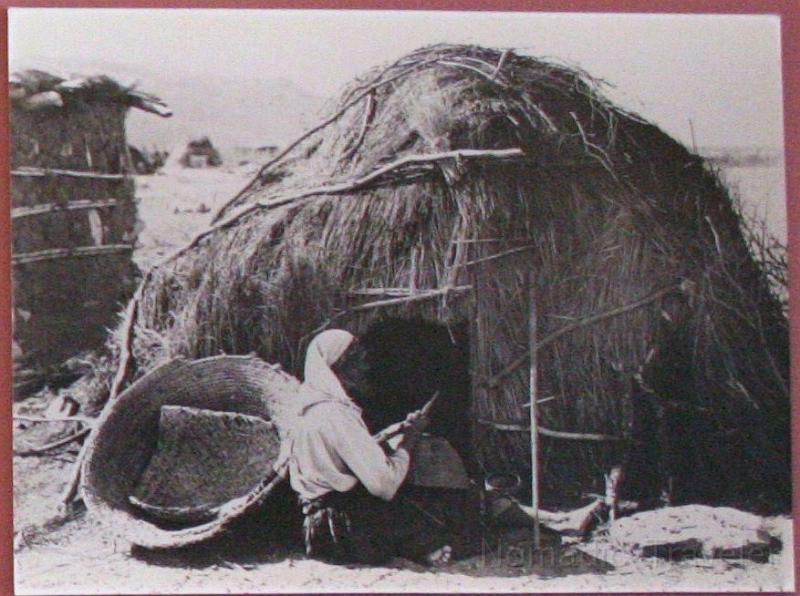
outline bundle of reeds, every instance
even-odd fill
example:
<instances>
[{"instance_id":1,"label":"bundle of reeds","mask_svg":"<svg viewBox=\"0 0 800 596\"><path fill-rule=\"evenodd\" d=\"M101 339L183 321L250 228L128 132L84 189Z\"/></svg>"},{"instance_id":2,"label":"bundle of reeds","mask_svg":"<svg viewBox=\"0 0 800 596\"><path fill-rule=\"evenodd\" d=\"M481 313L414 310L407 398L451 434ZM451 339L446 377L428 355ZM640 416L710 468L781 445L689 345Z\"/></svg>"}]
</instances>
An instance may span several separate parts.
<instances>
[{"instance_id":1,"label":"bundle of reeds","mask_svg":"<svg viewBox=\"0 0 800 596\"><path fill-rule=\"evenodd\" d=\"M469 330L472 416L479 458L486 471L529 471L528 367L530 295L537 297L538 379L545 501L601 489L602 473L621 461L636 469L643 490L655 493L669 484L675 498L747 499L786 504L789 494L788 325L759 265L751 256L727 191L702 160L653 125L612 105L586 73L511 52L464 46L426 47L354 81L331 107L328 117L274 157L251 183L219 212L211 228L147 274L118 332L121 365L112 394L166 356L251 352L297 371L310 336L327 325L343 326L357 333L383 316L422 317L448 325L465 322Z\"/></svg>"}]
</instances>

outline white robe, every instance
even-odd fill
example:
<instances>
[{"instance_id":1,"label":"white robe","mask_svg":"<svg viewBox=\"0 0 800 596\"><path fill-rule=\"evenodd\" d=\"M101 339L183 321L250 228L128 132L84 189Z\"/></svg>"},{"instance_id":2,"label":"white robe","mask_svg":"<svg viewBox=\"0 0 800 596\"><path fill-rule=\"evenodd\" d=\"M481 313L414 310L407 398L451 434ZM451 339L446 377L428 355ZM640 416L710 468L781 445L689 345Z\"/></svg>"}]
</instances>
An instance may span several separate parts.
<instances>
[{"instance_id":1,"label":"white robe","mask_svg":"<svg viewBox=\"0 0 800 596\"><path fill-rule=\"evenodd\" d=\"M386 454L370 434L361 416L361 411L348 396L330 366L338 360L355 338L344 330L328 330L315 337L308 347L305 366L305 380L300 392L297 414L289 437L289 466L291 487L305 500L311 500L333 491L344 492L352 490L360 481L372 495L388 501L392 499L407 475L410 461L409 453L401 448L390 455Z\"/></svg>"}]
</instances>

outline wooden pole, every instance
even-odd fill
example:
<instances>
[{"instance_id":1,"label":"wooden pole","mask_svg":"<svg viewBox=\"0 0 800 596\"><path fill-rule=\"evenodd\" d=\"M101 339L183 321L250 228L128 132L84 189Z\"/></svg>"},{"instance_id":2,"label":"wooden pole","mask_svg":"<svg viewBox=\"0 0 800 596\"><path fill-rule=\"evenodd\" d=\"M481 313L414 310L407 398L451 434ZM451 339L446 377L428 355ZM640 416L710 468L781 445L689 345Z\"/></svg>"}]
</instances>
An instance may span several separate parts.
<instances>
[{"instance_id":1,"label":"wooden pole","mask_svg":"<svg viewBox=\"0 0 800 596\"><path fill-rule=\"evenodd\" d=\"M531 270L528 275L529 320L530 374L529 378L530 404L531 472L532 513L534 523L534 546L537 550L540 546L539 507L539 479L538 426L537 413L538 409L537 378L538 362L537 351L537 332L538 326L537 305L534 274Z\"/></svg>"},{"instance_id":2,"label":"wooden pole","mask_svg":"<svg viewBox=\"0 0 800 596\"><path fill-rule=\"evenodd\" d=\"M83 178L105 179L114 180L122 180L127 178L126 174L116 173L108 173L89 171L81 171L57 169L30 167L19 167L21 168L11 170L11 175L18 177L40 177L61 176Z\"/></svg>"},{"instance_id":3,"label":"wooden pole","mask_svg":"<svg viewBox=\"0 0 800 596\"><path fill-rule=\"evenodd\" d=\"M414 246L411 251L411 259L409 277L409 288L408 290L410 296L416 294L417 286L417 266L418 250L416 246Z\"/></svg>"},{"instance_id":4,"label":"wooden pole","mask_svg":"<svg viewBox=\"0 0 800 596\"><path fill-rule=\"evenodd\" d=\"M83 246L71 248L64 248L50 249L28 253L20 253L12 255L12 265L19 265L43 261L70 258L79 258L90 257L125 252L133 252L134 246L130 244L108 244L110 245L92 246Z\"/></svg>"}]
</instances>

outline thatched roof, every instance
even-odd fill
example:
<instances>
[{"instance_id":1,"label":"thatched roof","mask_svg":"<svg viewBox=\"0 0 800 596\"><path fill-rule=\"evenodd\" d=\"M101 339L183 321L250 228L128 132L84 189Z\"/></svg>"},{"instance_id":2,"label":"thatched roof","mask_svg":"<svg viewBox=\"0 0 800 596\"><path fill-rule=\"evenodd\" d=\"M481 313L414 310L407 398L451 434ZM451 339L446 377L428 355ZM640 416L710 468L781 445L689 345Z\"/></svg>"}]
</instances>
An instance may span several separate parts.
<instances>
[{"instance_id":1,"label":"thatched roof","mask_svg":"<svg viewBox=\"0 0 800 596\"><path fill-rule=\"evenodd\" d=\"M98 102L115 103L132 108L137 108L166 118L172 115L166 104L156 96L139 91L133 86L126 86L106 75L64 77L40 70L31 69L11 74L9 78L9 94L13 108L32 111L48 108L74 109L82 105Z\"/></svg>"},{"instance_id":2,"label":"thatched roof","mask_svg":"<svg viewBox=\"0 0 800 596\"><path fill-rule=\"evenodd\" d=\"M217 215L215 225L147 275L119 333L123 365L116 384L121 385L168 357L251 352L297 371L307 342L317 329L333 324L358 332L381 316L420 316L447 324L463 322L469 326L472 409L481 463L487 471L525 471L529 457L528 414L529 278L533 284L538 313L540 411L547 496L579 495L616 462L674 478L675 492L709 498L786 498L788 487L788 338L786 321L744 239L729 195L703 161L653 125L612 105L586 73L511 52L464 46L435 46L418 50L353 82L330 108L329 117L267 163L258 176Z\"/></svg>"}]
</instances>

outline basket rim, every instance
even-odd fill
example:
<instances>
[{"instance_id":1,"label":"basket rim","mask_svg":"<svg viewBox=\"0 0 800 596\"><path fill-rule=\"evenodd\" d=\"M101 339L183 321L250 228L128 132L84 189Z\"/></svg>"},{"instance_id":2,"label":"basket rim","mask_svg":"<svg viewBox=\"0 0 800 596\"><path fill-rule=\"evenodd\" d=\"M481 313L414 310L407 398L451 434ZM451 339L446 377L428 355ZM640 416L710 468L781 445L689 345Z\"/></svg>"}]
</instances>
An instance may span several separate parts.
<instances>
[{"instance_id":1,"label":"basket rim","mask_svg":"<svg viewBox=\"0 0 800 596\"><path fill-rule=\"evenodd\" d=\"M133 543L149 548L174 548L202 541L212 537L224 529L226 524L262 501L272 490L277 483L263 481L257 484L246 494L230 501L215 510L213 518L199 525L173 530L164 529L145 519L136 517L121 507L115 506L93 489L89 482L93 473L99 438L107 420L117 412L120 404L125 404L134 396L139 396L166 378L171 378L180 372L212 362L228 362L243 365L251 364L268 372L282 376L286 381L293 382L298 389L301 383L278 364L268 363L254 354L242 355L221 354L197 359L177 357L163 363L149 371L130 385L113 400L107 403L89 434L80 455L81 459L79 491L90 513L103 519L123 537Z\"/></svg>"}]
</instances>

